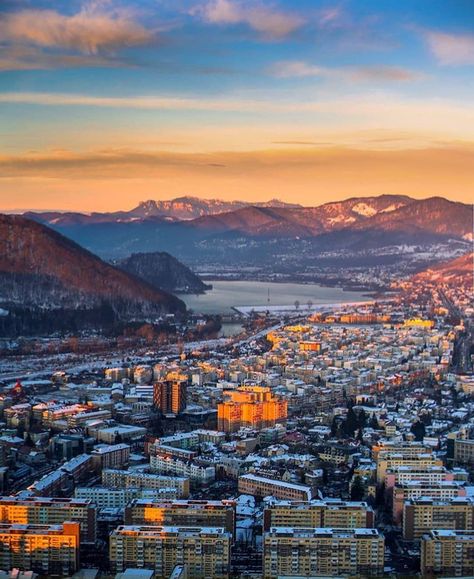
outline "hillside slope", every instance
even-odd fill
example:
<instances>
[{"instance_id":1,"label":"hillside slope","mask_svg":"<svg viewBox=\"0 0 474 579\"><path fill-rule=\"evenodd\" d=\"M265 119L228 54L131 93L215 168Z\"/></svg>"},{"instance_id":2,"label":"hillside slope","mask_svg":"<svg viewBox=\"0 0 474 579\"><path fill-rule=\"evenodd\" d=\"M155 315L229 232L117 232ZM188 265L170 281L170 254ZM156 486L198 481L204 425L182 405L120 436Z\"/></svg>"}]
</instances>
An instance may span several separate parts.
<instances>
[{"instance_id":1,"label":"hillside slope","mask_svg":"<svg viewBox=\"0 0 474 579\"><path fill-rule=\"evenodd\" d=\"M201 279L186 266L168 253L164 252L151 252L149 253L136 253L125 259L117 262L116 266L128 273L145 280L153 286L169 292L186 293L203 293L209 286L203 283Z\"/></svg>"},{"instance_id":2,"label":"hillside slope","mask_svg":"<svg viewBox=\"0 0 474 579\"><path fill-rule=\"evenodd\" d=\"M118 320L143 319L149 316L159 316L167 313L185 311L185 306L180 300L112 266L57 232L36 222L17 216L0 215L0 307L22 319L21 311L29 310L37 314L60 310L81 311L101 311L110 323ZM1 322L6 326L7 322L4 315Z\"/></svg>"}]
</instances>

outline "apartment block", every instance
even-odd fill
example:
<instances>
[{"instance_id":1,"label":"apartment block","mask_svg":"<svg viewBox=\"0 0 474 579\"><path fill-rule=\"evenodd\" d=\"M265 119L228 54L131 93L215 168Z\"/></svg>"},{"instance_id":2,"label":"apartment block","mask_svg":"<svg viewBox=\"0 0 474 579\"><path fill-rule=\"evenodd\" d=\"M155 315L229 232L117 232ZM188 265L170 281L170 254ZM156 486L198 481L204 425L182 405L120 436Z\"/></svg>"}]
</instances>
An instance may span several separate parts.
<instances>
[{"instance_id":1,"label":"apartment block","mask_svg":"<svg viewBox=\"0 0 474 579\"><path fill-rule=\"evenodd\" d=\"M229 433L236 432L243 427L248 427L255 428L259 430L280 423L285 423L287 416L287 402L273 395L269 387L259 386L241 386L234 390L226 390L224 393L225 402L218 404L218 430Z\"/></svg>"},{"instance_id":2,"label":"apartment block","mask_svg":"<svg viewBox=\"0 0 474 579\"><path fill-rule=\"evenodd\" d=\"M312 499L312 488L308 486L299 484L291 483L284 481L267 478L261 476L249 474L238 477L238 490L240 493L247 494L262 498L268 496L272 496L278 499L298 501L307 501Z\"/></svg>"},{"instance_id":3,"label":"apartment block","mask_svg":"<svg viewBox=\"0 0 474 579\"><path fill-rule=\"evenodd\" d=\"M433 530L441 529L444 530L474 530L474 499L469 497L461 498L455 498L445 501L436 501L429 498L424 497L417 499L409 500L405 502L403 510L403 536L405 540L416 540Z\"/></svg>"},{"instance_id":4,"label":"apartment block","mask_svg":"<svg viewBox=\"0 0 474 579\"><path fill-rule=\"evenodd\" d=\"M0 524L0 569L10 570L15 568L30 570L42 575L51 576L55 575L64 576L70 576L79 569L80 525L75 522L65 522L59 525Z\"/></svg>"},{"instance_id":5,"label":"apartment block","mask_svg":"<svg viewBox=\"0 0 474 579\"><path fill-rule=\"evenodd\" d=\"M109 558L113 572L121 572L128 568L137 568L154 569L156 577L168 577L173 571L176 565L185 565L190 579L228 579L230 570L230 556L231 534L222 528L204 527L141 526L120 526L110 534Z\"/></svg>"},{"instance_id":6,"label":"apartment block","mask_svg":"<svg viewBox=\"0 0 474 579\"><path fill-rule=\"evenodd\" d=\"M174 458L170 456L157 455L150 457L150 469L155 473L172 475L189 478L192 484L203 486L207 486L215 480L215 466L205 466L189 460L185 460L178 458Z\"/></svg>"},{"instance_id":7,"label":"apartment block","mask_svg":"<svg viewBox=\"0 0 474 579\"><path fill-rule=\"evenodd\" d=\"M110 445L101 445L95 448L91 453L93 460L94 468L97 470L118 468L122 468L128 465L130 457L130 446L121 442L120 444Z\"/></svg>"},{"instance_id":8,"label":"apartment block","mask_svg":"<svg viewBox=\"0 0 474 579\"><path fill-rule=\"evenodd\" d=\"M127 504L134 499L141 498L149 500L159 500L161 501L178 499L178 494L177 489L173 488L151 489L129 488L113 489L105 487L79 487L75 489L75 497L78 499L87 500L93 502L98 509L110 508L117 509L124 509Z\"/></svg>"},{"instance_id":9,"label":"apartment block","mask_svg":"<svg viewBox=\"0 0 474 579\"><path fill-rule=\"evenodd\" d=\"M269 531L271 527L327 528L345 528L349 529L360 528L372 528L374 524L374 511L366 502L343 501L335 499L327 499L325 500L314 500L306 502L288 501L277 501L265 507L264 513L263 526L264 531Z\"/></svg>"},{"instance_id":10,"label":"apartment block","mask_svg":"<svg viewBox=\"0 0 474 579\"><path fill-rule=\"evenodd\" d=\"M158 474L116 470L111 469L107 469L102 472L102 484L107 487L116 488L134 488L159 489L175 489L179 494L179 498L187 498L189 495L190 482L188 477L183 477L163 476Z\"/></svg>"},{"instance_id":11,"label":"apartment block","mask_svg":"<svg viewBox=\"0 0 474 579\"><path fill-rule=\"evenodd\" d=\"M443 575L455 577L472 577L474 566L474 531L437 530L433 530L428 534L423 536L421 540L421 572L423 576L436 576Z\"/></svg>"},{"instance_id":12,"label":"apartment block","mask_svg":"<svg viewBox=\"0 0 474 579\"><path fill-rule=\"evenodd\" d=\"M135 499L125 508L125 525L166 525L197 527L221 527L235 536L235 501L229 500L178 500L165 502L157 500Z\"/></svg>"},{"instance_id":13,"label":"apartment block","mask_svg":"<svg viewBox=\"0 0 474 579\"><path fill-rule=\"evenodd\" d=\"M283 576L311 577L320 576L332 577L342 575L353 575L360 574L367 576L383 574L384 564L384 537L376 529L338 529L275 527L264 533L263 575L265 579L276 579Z\"/></svg>"},{"instance_id":14,"label":"apartment block","mask_svg":"<svg viewBox=\"0 0 474 579\"><path fill-rule=\"evenodd\" d=\"M41 524L54 525L61 524L67 521L74 521L80 524L80 535L81 543L96 543L96 507L91 501L78 499L62 498L31 497L22 499L3 495L0 499L0 522L4 524Z\"/></svg>"},{"instance_id":15,"label":"apartment block","mask_svg":"<svg viewBox=\"0 0 474 579\"><path fill-rule=\"evenodd\" d=\"M423 497L428 497L434 500L444 501L459 497L465 497L467 492L462 481L443 481L433 486L423 484L413 480L412 482L397 486L393 488L392 497L392 509L393 519L396 524L400 524L402 517L404 505L406 501Z\"/></svg>"}]
</instances>

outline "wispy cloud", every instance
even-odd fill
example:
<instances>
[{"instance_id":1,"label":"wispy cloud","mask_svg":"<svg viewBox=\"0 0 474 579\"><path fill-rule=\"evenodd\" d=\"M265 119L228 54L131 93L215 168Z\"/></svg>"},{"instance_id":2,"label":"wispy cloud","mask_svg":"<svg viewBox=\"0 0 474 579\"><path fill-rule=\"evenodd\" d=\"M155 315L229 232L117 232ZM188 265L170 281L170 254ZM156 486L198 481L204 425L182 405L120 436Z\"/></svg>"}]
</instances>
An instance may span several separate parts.
<instances>
[{"instance_id":1,"label":"wispy cloud","mask_svg":"<svg viewBox=\"0 0 474 579\"><path fill-rule=\"evenodd\" d=\"M211 24L228 25L244 24L260 34L265 40L278 40L287 36L302 26L304 21L299 15L281 10L264 2L255 1L223 0L210 0L202 6L198 6L193 9L193 14L199 15L203 20Z\"/></svg>"},{"instance_id":2,"label":"wispy cloud","mask_svg":"<svg viewBox=\"0 0 474 579\"><path fill-rule=\"evenodd\" d=\"M25 10L4 15L0 24L0 35L4 41L51 48L59 48L68 49L91 55L103 52L112 52L121 48L131 46L143 44L151 40L152 33L139 23L134 21L125 13L115 13L109 14L94 7L86 7L79 12L70 16L61 14L53 10Z\"/></svg>"},{"instance_id":3,"label":"wispy cloud","mask_svg":"<svg viewBox=\"0 0 474 579\"><path fill-rule=\"evenodd\" d=\"M434 31L426 31L424 34L425 39L431 51L440 64L449 66L460 65L474 65L474 34L451 34Z\"/></svg>"},{"instance_id":4,"label":"wispy cloud","mask_svg":"<svg viewBox=\"0 0 474 579\"><path fill-rule=\"evenodd\" d=\"M281 61L275 63L269 67L268 72L273 76L280 78L294 78L317 77L319 76L324 77L331 76L331 69L315 65L302 61Z\"/></svg>"},{"instance_id":5,"label":"wispy cloud","mask_svg":"<svg viewBox=\"0 0 474 579\"><path fill-rule=\"evenodd\" d=\"M0 54L0 71L19 70L39 70L63 68L98 67L113 67L130 66L130 63L112 55L103 56L101 55L79 54L57 54L47 53L38 47L20 46L5 47Z\"/></svg>"},{"instance_id":6,"label":"wispy cloud","mask_svg":"<svg viewBox=\"0 0 474 579\"><path fill-rule=\"evenodd\" d=\"M400 67L386 66L348 67L333 68L323 67L303 61L280 61L269 67L268 72L272 75L278 78L304 78L315 77L339 79L353 81L411 81L420 79L425 76L421 73Z\"/></svg>"},{"instance_id":7,"label":"wispy cloud","mask_svg":"<svg viewBox=\"0 0 474 579\"><path fill-rule=\"evenodd\" d=\"M13 12L4 13L0 22L0 38L3 44L0 59L0 70L13 70L42 69L66 67L103 66L117 66L125 64L115 56L121 49L146 44L156 37L155 32L146 28L135 19L133 13L129 10L115 8L106 1L94 1L83 5L77 13L70 15L63 14L55 10L45 9L26 9Z\"/></svg>"}]
</instances>

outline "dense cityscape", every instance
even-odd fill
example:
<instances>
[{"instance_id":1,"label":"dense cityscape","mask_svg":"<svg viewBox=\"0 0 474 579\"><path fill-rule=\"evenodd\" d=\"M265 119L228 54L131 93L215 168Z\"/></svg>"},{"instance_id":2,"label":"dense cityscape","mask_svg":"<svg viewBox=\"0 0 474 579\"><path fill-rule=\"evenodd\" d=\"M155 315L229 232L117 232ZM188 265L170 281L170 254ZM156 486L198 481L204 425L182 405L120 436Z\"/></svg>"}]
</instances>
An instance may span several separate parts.
<instances>
[{"instance_id":1,"label":"dense cityscape","mask_svg":"<svg viewBox=\"0 0 474 579\"><path fill-rule=\"evenodd\" d=\"M0 579L474 579L474 0L0 0Z\"/></svg>"},{"instance_id":2,"label":"dense cityscape","mask_svg":"<svg viewBox=\"0 0 474 579\"><path fill-rule=\"evenodd\" d=\"M252 313L254 328L224 341L203 341L172 356L148 351L145 362L137 357L113 366L93 364L78 371L60 368L52 374L4 382L1 397L1 569L18 569L12 577L58 576L135 578L336 577L471 576L474 564L474 387L471 325L474 312L470 276L449 284L428 276L423 284L407 277L394 297L351 305Z\"/></svg>"}]
</instances>

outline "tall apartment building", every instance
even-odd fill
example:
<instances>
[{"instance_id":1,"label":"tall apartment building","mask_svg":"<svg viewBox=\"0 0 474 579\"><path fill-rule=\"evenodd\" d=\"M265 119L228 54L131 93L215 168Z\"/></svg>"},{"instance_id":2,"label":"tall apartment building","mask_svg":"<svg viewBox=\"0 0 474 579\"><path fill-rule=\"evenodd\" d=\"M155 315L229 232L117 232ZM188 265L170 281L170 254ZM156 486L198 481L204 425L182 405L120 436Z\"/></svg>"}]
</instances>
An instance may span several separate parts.
<instances>
[{"instance_id":1,"label":"tall apartment building","mask_svg":"<svg viewBox=\"0 0 474 579\"><path fill-rule=\"evenodd\" d=\"M180 414L186 408L187 400L187 381L180 379L171 379L158 382L154 384L153 393L153 401L155 408L159 410L163 415L170 414Z\"/></svg>"},{"instance_id":2,"label":"tall apartment building","mask_svg":"<svg viewBox=\"0 0 474 579\"><path fill-rule=\"evenodd\" d=\"M287 417L287 402L273 395L269 387L257 386L241 386L234 390L226 390L224 393L225 398L224 402L218 404L218 430L225 432L236 432L242 427L249 427L257 429L261 429L285 422Z\"/></svg>"},{"instance_id":3,"label":"tall apartment building","mask_svg":"<svg viewBox=\"0 0 474 579\"><path fill-rule=\"evenodd\" d=\"M256 475L249 474L238 477L238 492L245 494L249 494L258 497L272 496L278 499L297 501L309 501L312 497L312 488L308 486L299 484L291 483L284 481L271 479Z\"/></svg>"},{"instance_id":4,"label":"tall apartment building","mask_svg":"<svg viewBox=\"0 0 474 579\"><path fill-rule=\"evenodd\" d=\"M412 482L394 486L392 494L392 509L393 519L396 524L400 524L402 519L403 509L405 502L412 499L417 499L423 497L429 497L435 500L449 500L458 497L465 497L467 492L462 481L443 481L434 485L426 485L413 480Z\"/></svg>"},{"instance_id":5,"label":"tall apartment building","mask_svg":"<svg viewBox=\"0 0 474 579\"><path fill-rule=\"evenodd\" d=\"M186 566L188 577L194 579L228 579L230 569L230 556L231 534L222 528L204 527L141 526L120 526L110 534L109 557L113 572L120 572L128 568L137 568L154 569L156 577L168 577L173 571L174 567L178 564Z\"/></svg>"},{"instance_id":6,"label":"tall apartment building","mask_svg":"<svg viewBox=\"0 0 474 579\"><path fill-rule=\"evenodd\" d=\"M264 511L263 526L264 532L273 527L323 528L346 528L350 529L359 528L372 528L374 524L374 510L364 502L343 501L336 499L328 499L324 500L313 500L305 502L289 501L277 501L265 507Z\"/></svg>"},{"instance_id":7,"label":"tall apartment building","mask_svg":"<svg viewBox=\"0 0 474 579\"><path fill-rule=\"evenodd\" d=\"M65 522L59 525L0 524L0 569L8 570L16 568L30 570L45 576L69 576L75 573L79 567L79 559L80 537L79 523L73 522Z\"/></svg>"},{"instance_id":8,"label":"tall apartment building","mask_svg":"<svg viewBox=\"0 0 474 579\"><path fill-rule=\"evenodd\" d=\"M129 503L125 509L125 525L170 525L182 527L221 527L235 536L235 512L236 506L235 501L229 500L178 500L165 502L157 500L135 499Z\"/></svg>"},{"instance_id":9,"label":"tall apartment building","mask_svg":"<svg viewBox=\"0 0 474 579\"><path fill-rule=\"evenodd\" d=\"M322 575L328 577L362 574L366 576L383 574L384 566L384 537L376 529L338 529L275 527L264 534L263 575L265 579L276 579L281 576L288 576L311 577Z\"/></svg>"},{"instance_id":10,"label":"tall apartment building","mask_svg":"<svg viewBox=\"0 0 474 579\"><path fill-rule=\"evenodd\" d=\"M157 489L175 489L179 495L179 498L187 498L189 495L190 482L188 477L180 477L164 476L151 473L145 473L130 471L126 471L107 469L102 472L102 484L107 487L116 488L134 488Z\"/></svg>"},{"instance_id":11,"label":"tall apartment building","mask_svg":"<svg viewBox=\"0 0 474 579\"><path fill-rule=\"evenodd\" d=\"M91 501L78 499L62 498L31 497L21 499L4 495L0 500L0 524L41 524L54 525L61 524L67 521L74 521L80 523L80 535L81 543L96 543L96 507Z\"/></svg>"},{"instance_id":12,"label":"tall apartment building","mask_svg":"<svg viewBox=\"0 0 474 579\"><path fill-rule=\"evenodd\" d=\"M448 576L469 577L473 577L474 561L474 531L433 530L428 534L423 536L421 540L421 572L424 577L444 575Z\"/></svg>"},{"instance_id":13,"label":"tall apartment building","mask_svg":"<svg viewBox=\"0 0 474 579\"><path fill-rule=\"evenodd\" d=\"M409 500L405 502L403 510L403 536L405 540L416 540L433 530L474 530L474 498L455 498L445 501L436 501L430 498L423 497L418 499Z\"/></svg>"},{"instance_id":14,"label":"tall apartment building","mask_svg":"<svg viewBox=\"0 0 474 579\"><path fill-rule=\"evenodd\" d=\"M189 478L194 485L206 486L212 483L215 479L215 466L204 466L190 460L185 460L162 455L150 456L150 468L154 473L174 475Z\"/></svg>"}]
</instances>

